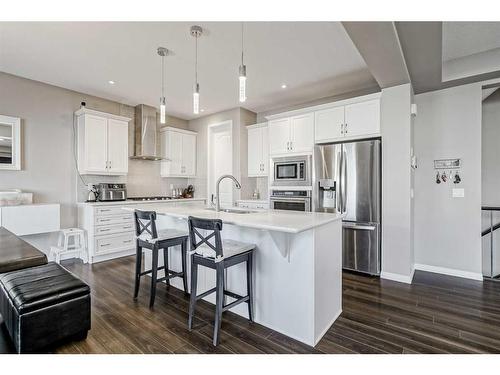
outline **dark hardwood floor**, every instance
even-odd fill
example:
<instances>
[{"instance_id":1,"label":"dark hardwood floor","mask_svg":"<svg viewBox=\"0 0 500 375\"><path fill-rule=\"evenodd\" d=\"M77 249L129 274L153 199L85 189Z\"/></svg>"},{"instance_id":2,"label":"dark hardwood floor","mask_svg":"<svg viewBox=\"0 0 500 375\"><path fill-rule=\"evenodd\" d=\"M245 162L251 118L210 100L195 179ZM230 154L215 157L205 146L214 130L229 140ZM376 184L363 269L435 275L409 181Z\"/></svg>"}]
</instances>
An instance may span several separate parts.
<instances>
[{"instance_id":1,"label":"dark hardwood floor","mask_svg":"<svg viewBox=\"0 0 500 375\"><path fill-rule=\"evenodd\" d=\"M224 313L220 345L214 348L211 343L213 324L213 305L202 301L197 307L197 316L192 333L187 330L188 298L175 288L159 288L154 310L148 309L149 285L146 277L141 287L140 296L136 303L132 299L134 258L130 257L90 266L77 262L64 262L64 266L87 282L92 288L92 329L85 341L69 343L57 349L58 353L301 353L500 353L500 282L478 282L417 271L412 285L408 285L344 272L343 283L343 313L314 349L258 324L252 323L230 312ZM0 352L10 352L12 348L3 327L0 333Z\"/></svg>"}]
</instances>

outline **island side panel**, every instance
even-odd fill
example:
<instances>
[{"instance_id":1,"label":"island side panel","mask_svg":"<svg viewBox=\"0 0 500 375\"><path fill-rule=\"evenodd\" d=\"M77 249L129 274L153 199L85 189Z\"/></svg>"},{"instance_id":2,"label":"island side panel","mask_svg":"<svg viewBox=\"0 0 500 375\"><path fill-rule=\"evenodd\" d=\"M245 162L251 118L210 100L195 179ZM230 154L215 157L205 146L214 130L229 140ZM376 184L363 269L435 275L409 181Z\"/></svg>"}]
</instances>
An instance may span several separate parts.
<instances>
[{"instance_id":1,"label":"island side panel","mask_svg":"<svg viewBox=\"0 0 500 375\"><path fill-rule=\"evenodd\" d=\"M315 324L314 331L315 336L313 345L316 345L337 318L338 318L342 311L342 221L338 220L319 227L315 228L314 233L314 273L315 277L314 282L314 304L315 308L314 315Z\"/></svg>"}]
</instances>

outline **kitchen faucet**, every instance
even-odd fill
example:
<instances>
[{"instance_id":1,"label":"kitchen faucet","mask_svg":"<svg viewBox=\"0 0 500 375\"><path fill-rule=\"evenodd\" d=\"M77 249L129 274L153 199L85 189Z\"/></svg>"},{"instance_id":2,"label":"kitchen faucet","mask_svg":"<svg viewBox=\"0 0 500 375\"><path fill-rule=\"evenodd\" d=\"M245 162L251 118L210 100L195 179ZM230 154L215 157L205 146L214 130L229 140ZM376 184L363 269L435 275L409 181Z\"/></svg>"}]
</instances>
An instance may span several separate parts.
<instances>
[{"instance_id":1,"label":"kitchen faucet","mask_svg":"<svg viewBox=\"0 0 500 375\"><path fill-rule=\"evenodd\" d=\"M220 184L223 179L228 178L232 179L234 182L235 186L237 189L241 189L241 186L237 179L233 176L228 174L227 175L223 175L217 180L216 185L216 202L215 211L218 212L220 211L220 197L219 199L220 191L219 193L220 188Z\"/></svg>"}]
</instances>

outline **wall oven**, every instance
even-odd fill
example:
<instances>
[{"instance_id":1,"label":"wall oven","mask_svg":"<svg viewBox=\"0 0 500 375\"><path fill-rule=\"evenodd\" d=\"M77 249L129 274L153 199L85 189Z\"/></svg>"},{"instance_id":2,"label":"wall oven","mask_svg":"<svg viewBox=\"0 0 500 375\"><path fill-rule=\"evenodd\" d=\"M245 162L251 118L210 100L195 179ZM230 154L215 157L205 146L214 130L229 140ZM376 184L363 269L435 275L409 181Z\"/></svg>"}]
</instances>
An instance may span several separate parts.
<instances>
[{"instance_id":1,"label":"wall oven","mask_svg":"<svg viewBox=\"0 0 500 375\"><path fill-rule=\"evenodd\" d=\"M308 154L304 156L285 157L273 158L272 163L273 168L271 184L273 186L312 186L311 177L311 158Z\"/></svg>"},{"instance_id":2,"label":"wall oven","mask_svg":"<svg viewBox=\"0 0 500 375\"><path fill-rule=\"evenodd\" d=\"M309 212L311 211L311 190L271 190L270 201L270 208L272 209L287 210Z\"/></svg>"}]
</instances>

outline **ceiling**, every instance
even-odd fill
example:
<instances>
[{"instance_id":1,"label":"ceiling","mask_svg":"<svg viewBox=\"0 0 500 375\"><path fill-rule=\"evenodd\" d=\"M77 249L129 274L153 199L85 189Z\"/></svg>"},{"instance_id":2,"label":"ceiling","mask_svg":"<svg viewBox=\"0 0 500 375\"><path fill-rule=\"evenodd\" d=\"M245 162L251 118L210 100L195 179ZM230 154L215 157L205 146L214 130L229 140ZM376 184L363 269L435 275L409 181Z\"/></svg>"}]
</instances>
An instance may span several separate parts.
<instances>
[{"instance_id":1,"label":"ceiling","mask_svg":"<svg viewBox=\"0 0 500 375\"><path fill-rule=\"evenodd\" d=\"M0 23L0 71L132 105L143 103L157 107L160 93L160 59L156 53L157 46L163 46L173 51L173 55L166 58L166 96L168 113L186 119L194 118L191 107L192 90L194 79L194 39L189 33L190 26L197 23L173 22L158 22L34 23L5 23ZM247 67L247 100L243 106L255 113L320 98L373 87L377 84L341 24L337 22L245 22L245 63ZM199 59L200 107L205 110L200 116L239 106L237 77L241 50L241 24L230 22L199 23L206 31L199 41ZM109 85L108 80L116 81L114 85ZM286 83L286 90L280 87Z\"/></svg>"}]
</instances>

